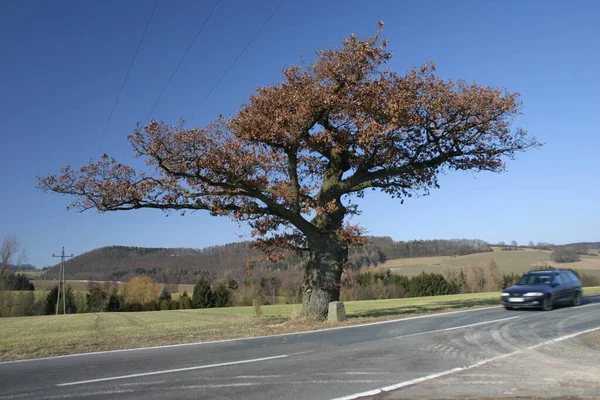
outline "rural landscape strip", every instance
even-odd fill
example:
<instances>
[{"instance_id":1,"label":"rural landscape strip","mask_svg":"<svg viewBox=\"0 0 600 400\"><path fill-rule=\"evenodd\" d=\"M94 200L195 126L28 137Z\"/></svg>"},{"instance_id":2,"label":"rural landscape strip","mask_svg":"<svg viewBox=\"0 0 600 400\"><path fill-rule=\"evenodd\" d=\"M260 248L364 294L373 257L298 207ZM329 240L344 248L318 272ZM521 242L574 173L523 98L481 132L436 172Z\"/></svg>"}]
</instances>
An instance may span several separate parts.
<instances>
[{"instance_id":1,"label":"rural landscape strip","mask_svg":"<svg viewBox=\"0 0 600 400\"><path fill-rule=\"evenodd\" d=\"M252 359L206 365L182 368L134 374L119 376L71 382L57 384L58 387L69 386L93 383L116 380L141 377L164 374L187 371L221 367L235 365L279 359L286 358L294 355L303 354L301 353L274 356Z\"/></svg>"},{"instance_id":2,"label":"rural landscape strip","mask_svg":"<svg viewBox=\"0 0 600 400\"><path fill-rule=\"evenodd\" d=\"M512 317L508 317L490 321L486 321L475 323L448 328L441 329L422 332L411 334L398 336L394 339L398 339L423 335L440 332L442 332L460 329L482 325L495 323L520 318L520 316L516 316Z\"/></svg>"},{"instance_id":3,"label":"rural landscape strip","mask_svg":"<svg viewBox=\"0 0 600 400\"><path fill-rule=\"evenodd\" d=\"M31 362L73 357L91 356L110 353L114 353L160 349L176 347L203 345L208 345L212 344L246 340L252 340L285 336L310 334L336 330L347 329L384 324L446 315L484 310L502 307L500 306L491 306L489 307L481 307L445 312L441 312L424 315L380 321L366 323L353 325L342 326L305 331L288 332L279 334L259 336L245 337L188 343L143 347L132 348L70 354L46 357L33 358L17 360L1 361L0 364Z\"/></svg>"},{"instance_id":4,"label":"rural landscape strip","mask_svg":"<svg viewBox=\"0 0 600 400\"><path fill-rule=\"evenodd\" d=\"M480 367L489 363L531 350L573 338L585 334L594 332L600 330L600 326L597 327L551 339L519 350L480 361L465 367L459 367L437 373L387 386L380 388L353 394L333 399L334 400L352 400L365 397L378 395L379 394L396 390L452 374Z\"/></svg>"}]
</instances>

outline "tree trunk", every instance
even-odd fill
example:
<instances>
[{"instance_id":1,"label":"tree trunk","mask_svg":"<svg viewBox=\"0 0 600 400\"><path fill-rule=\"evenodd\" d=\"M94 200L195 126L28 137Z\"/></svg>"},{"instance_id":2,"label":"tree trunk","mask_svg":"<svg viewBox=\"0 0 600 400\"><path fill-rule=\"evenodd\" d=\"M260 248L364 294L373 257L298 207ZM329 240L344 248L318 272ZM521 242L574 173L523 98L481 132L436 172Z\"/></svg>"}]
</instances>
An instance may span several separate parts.
<instances>
[{"instance_id":1,"label":"tree trunk","mask_svg":"<svg viewBox=\"0 0 600 400\"><path fill-rule=\"evenodd\" d=\"M346 245L331 237L322 238L318 241L309 244L310 250L310 258L305 267L304 280L303 279L302 315L311 318L322 320L327 319L329 303L333 301L339 301L340 295L341 277L344 266L348 259L348 249Z\"/></svg>"}]
</instances>

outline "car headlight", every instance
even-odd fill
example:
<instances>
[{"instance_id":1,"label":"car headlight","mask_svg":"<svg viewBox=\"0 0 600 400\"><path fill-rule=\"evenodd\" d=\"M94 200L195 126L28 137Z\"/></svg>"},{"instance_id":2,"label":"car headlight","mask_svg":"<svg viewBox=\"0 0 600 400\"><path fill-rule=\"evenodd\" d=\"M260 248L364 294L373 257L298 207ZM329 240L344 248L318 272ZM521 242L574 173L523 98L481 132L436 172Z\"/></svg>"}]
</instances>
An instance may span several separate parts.
<instances>
[{"instance_id":1,"label":"car headlight","mask_svg":"<svg viewBox=\"0 0 600 400\"><path fill-rule=\"evenodd\" d=\"M541 292L528 292L530 293L526 293L522 296L527 297L537 297L542 296L545 294Z\"/></svg>"},{"instance_id":2,"label":"car headlight","mask_svg":"<svg viewBox=\"0 0 600 400\"><path fill-rule=\"evenodd\" d=\"M504 296L508 296L511 294L507 293L503 292L502 294L501 292L501 296L506 297Z\"/></svg>"}]
</instances>

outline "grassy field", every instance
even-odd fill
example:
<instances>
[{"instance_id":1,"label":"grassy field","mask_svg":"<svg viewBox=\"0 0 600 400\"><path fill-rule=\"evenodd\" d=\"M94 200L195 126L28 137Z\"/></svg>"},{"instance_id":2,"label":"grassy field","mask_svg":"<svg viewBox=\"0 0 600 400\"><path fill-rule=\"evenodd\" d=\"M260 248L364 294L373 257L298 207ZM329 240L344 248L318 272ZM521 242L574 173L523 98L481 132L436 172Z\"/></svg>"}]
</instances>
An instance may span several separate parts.
<instances>
[{"instance_id":1,"label":"grassy field","mask_svg":"<svg viewBox=\"0 0 600 400\"><path fill-rule=\"evenodd\" d=\"M425 257L389 260L381 265L385 268L389 268L396 273L404 274L410 276L417 275L423 272L440 272L445 268L455 268L466 267L475 265L484 266L492 259L496 262L502 273L522 273L533 268L549 265L559 268L572 268L584 273L600 277L600 256L581 256L581 261L573 263L557 264L550 259L551 251L528 249L517 251L502 251L498 248L493 248L494 252L481 253L462 256L451 256Z\"/></svg>"},{"instance_id":2,"label":"grassy field","mask_svg":"<svg viewBox=\"0 0 600 400\"><path fill-rule=\"evenodd\" d=\"M446 296L400 299L345 302L348 321L340 323L317 322L296 317L302 308L298 305L282 305L262 306L263 316L256 318L253 307L238 307L214 309L165 311L130 313L103 313L32 317L4 318L0 321L0 360L9 360L75 353L170 344L255 336L304 331L433 313L452 310L486 306L500 303L498 293L483 293ZM600 287L584 289L587 294L600 293Z\"/></svg>"}]
</instances>

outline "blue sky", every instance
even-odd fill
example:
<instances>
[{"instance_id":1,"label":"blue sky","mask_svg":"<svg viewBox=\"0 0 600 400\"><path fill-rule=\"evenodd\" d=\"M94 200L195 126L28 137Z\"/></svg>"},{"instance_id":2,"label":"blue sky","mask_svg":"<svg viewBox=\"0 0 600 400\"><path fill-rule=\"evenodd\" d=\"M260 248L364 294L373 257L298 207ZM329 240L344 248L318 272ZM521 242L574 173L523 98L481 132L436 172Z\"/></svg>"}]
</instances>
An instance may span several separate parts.
<instances>
[{"instance_id":1,"label":"blue sky","mask_svg":"<svg viewBox=\"0 0 600 400\"><path fill-rule=\"evenodd\" d=\"M362 215L356 218L372 235L387 235L397 240L437 238L478 238L490 241L542 241L558 243L600 240L599 186L600 156L600 79L600 26L597 22L600 6L597 1L420 1L288 1L284 3L187 124L203 125L220 113L232 115L256 87L281 80L281 68L299 62L299 55L310 61L315 50L338 45L352 32L364 38L375 33L377 20L385 21L384 35L394 55L389 67L399 72L434 59L441 77L462 78L521 92L524 114L514 123L547 144L541 149L518 155L504 174L451 173L441 178L441 188L427 197L409 199L402 205L384 195L369 192L361 203ZM95 154L108 153L129 164L132 156L125 138L139 120L143 122L215 2L211 1L160 1L102 142L101 135L155 2L149 1L82 1L0 1L0 115L2 120L0 154L0 236L15 233L29 254L28 262L38 266L54 264L51 255L65 246L67 252L78 254L106 245L123 245L197 248L237 241L247 230L225 219L198 212L182 217L149 210L105 214L65 211L68 198L36 190L36 175L56 172L65 164L80 166ZM180 117L188 118L281 1L221 0L151 115L173 123Z\"/></svg>"}]
</instances>

